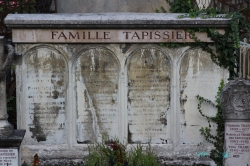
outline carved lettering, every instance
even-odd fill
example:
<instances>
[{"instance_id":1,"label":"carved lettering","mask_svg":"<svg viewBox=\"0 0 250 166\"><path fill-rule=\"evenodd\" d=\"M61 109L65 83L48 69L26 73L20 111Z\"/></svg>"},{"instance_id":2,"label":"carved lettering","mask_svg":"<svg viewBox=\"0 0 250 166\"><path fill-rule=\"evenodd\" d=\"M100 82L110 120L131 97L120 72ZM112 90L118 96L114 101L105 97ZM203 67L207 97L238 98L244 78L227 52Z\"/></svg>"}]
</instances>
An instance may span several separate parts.
<instances>
[{"instance_id":1,"label":"carved lettering","mask_svg":"<svg viewBox=\"0 0 250 166\"><path fill-rule=\"evenodd\" d=\"M63 38L67 40L67 39L64 33L62 32L61 32L58 38L59 39L62 37Z\"/></svg>"},{"instance_id":2,"label":"carved lettering","mask_svg":"<svg viewBox=\"0 0 250 166\"><path fill-rule=\"evenodd\" d=\"M70 33L69 31L69 39L73 38L72 39L78 38L76 39L80 39L79 32L76 32L74 36L71 31Z\"/></svg>"},{"instance_id":3,"label":"carved lettering","mask_svg":"<svg viewBox=\"0 0 250 166\"><path fill-rule=\"evenodd\" d=\"M54 39L54 36L57 34L55 33L59 33L57 31L53 32L55 31L50 32L52 33L52 39Z\"/></svg>"}]
</instances>

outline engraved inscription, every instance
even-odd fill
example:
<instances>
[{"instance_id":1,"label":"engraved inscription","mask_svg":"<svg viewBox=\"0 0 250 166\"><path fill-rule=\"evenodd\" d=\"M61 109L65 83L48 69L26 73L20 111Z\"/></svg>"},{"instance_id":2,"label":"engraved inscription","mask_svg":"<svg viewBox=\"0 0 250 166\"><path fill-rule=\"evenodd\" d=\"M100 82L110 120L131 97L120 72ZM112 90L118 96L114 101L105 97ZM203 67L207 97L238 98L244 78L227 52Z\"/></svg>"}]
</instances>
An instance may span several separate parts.
<instances>
[{"instance_id":1,"label":"engraved inscription","mask_svg":"<svg viewBox=\"0 0 250 166\"><path fill-rule=\"evenodd\" d=\"M25 105L28 112L27 117L27 123L29 130L31 133L31 138L39 142L44 141L47 143L65 143L65 126L66 114L65 110L66 86L67 82L66 79L68 73L66 64L64 59L62 55L58 52L56 50L44 47L39 47L28 52L28 53L25 57L25 75L24 79L25 81L24 86L25 100L26 104Z\"/></svg>"},{"instance_id":2,"label":"engraved inscription","mask_svg":"<svg viewBox=\"0 0 250 166\"><path fill-rule=\"evenodd\" d=\"M77 117L77 143L87 143L97 141L101 141L103 136L118 137L118 75L119 71L117 62L111 52L105 49L99 48L94 48L87 51L83 52L81 56L77 59L75 66L75 90Z\"/></svg>"},{"instance_id":3,"label":"engraved inscription","mask_svg":"<svg viewBox=\"0 0 250 166\"><path fill-rule=\"evenodd\" d=\"M161 52L153 48L148 49L143 49L139 50L132 55L131 56L128 66L128 142L131 143L139 142L144 143L150 142L151 143L167 143L167 133L168 117L167 115L170 108L170 74L171 72L169 59Z\"/></svg>"},{"instance_id":4,"label":"engraved inscription","mask_svg":"<svg viewBox=\"0 0 250 166\"><path fill-rule=\"evenodd\" d=\"M0 166L17 166L18 164L18 150L16 149L0 149Z\"/></svg>"},{"instance_id":5,"label":"engraved inscription","mask_svg":"<svg viewBox=\"0 0 250 166\"><path fill-rule=\"evenodd\" d=\"M86 29L82 30L76 29L31 29L33 30L27 29L13 29L13 43L35 43L39 42L60 43L116 43L149 43L172 42L195 42L190 33L184 30L180 29L139 29L135 30L129 29L121 29L123 30L115 29ZM205 32L195 32L195 36L200 40L204 42L213 42L207 35ZM224 34L224 30L218 29L217 31L222 34Z\"/></svg>"},{"instance_id":6,"label":"engraved inscription","mask_svg":"<svg viewBox=\"0 0 250 166\"><path fill-rule=\"evenodd\" d=\"M246 164L250 164L250 159L249 155L250 151L250 122L226 122L225 125L225 151L228 152L228 158L224 162L231 166L236 165L242 165L242 163Z\"/></svg>"}]
</instances>

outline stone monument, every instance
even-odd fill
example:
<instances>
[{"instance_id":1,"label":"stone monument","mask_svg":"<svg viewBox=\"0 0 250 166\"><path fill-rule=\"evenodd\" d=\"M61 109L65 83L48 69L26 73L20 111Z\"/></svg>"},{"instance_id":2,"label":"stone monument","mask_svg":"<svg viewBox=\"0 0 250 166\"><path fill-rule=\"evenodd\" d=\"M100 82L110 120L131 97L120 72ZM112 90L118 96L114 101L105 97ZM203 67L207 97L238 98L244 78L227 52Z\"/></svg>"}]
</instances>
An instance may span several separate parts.
<instances>
[{"instance_id":1,"label":"stone monument","mask_svg":"<svg viewBox=\"0 0 250 166\"><path fill-rule=\"evenodd\" d=\"M1 94L0 103L0 165L9 165L16 166L20 165L20 159L18 151L24 136L25 132L25 130L15 130L13 129L13 125L8 122L7 106L6 97L6 71L10 66L13 60L15 53L14 54L14 49L11 45L7 45L8 53L7 57L5 57L4 52L4 46L5 46L3 37L0 37L0 62L1 66L0 71L0 96Z\"/></svg>"},{"instance_id":2,"label":"stone monument","mask_svg":"<svg viewBox=\"0 0 250 166\"><path fill-rule=\"evenodd\" d=\"M197 18L192 19L188 18L178 19L179 14L145 13L112 13L82 14L13 14L6 17L5 22L8 27L12 28L13 36L13 41L16 45L16 51L23 54L22 62L16 66L18 114L18 126L27 130L22 146L22 162L28 165L32 162L34 154L38 154L42 165L72 161L79 162L88 152L88 144L98 142L104 139L118 138L122 142L132 144L140 143L145 144L149 143L164 163L171 165L180 163L185 165L202 164L211 165L212 161L208 159L201 161L196 155L200 152L209 152L213 146L205 143L201 146L196 146L205 139L200 134L199 129L208 124L197 111L198 102L195 96L200 95L213 100L221 79L227 80L228 76L227 70L221 68L212 62L210 55L199 48L193 48L186 46L175 48L161 47L159 43L175 42L180 43L194 42L190 34L183 29L190 27L214 27L223 33L223 28L229 27L229 18L211 18L207 19ZM197 37L204 42L213 42L203 33L197 33ZM215 108L208 107L210 114L215 114Z\"/></svg>"},{"instance_id":3,"label":"stone monument","mask_svg":"<svg viewBox=\"0 0 250 166\"><path fill-rule=\"evenodd\" d=\"M224 161L224 166L246 166L250 165L250 81L242 79L243 78L239 78L229 82L223 89L221 96L221 104L223 112L223 116L225 120L225 136L224 151L229 155Z\"/></svg>"}]
</instances>

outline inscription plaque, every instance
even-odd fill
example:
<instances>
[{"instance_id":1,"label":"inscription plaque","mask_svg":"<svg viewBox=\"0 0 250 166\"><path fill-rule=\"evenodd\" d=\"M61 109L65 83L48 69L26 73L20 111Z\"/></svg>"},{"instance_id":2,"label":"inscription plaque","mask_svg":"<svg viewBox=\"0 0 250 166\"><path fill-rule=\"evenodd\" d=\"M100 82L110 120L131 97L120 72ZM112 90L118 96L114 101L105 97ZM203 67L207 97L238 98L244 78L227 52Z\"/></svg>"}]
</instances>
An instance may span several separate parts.
<instances>
[{"instance_id":1,"label":"inscription plaque","mask_svg":"<svg viewBox=\"0 0 250 166\"><path fill-rule=\"evenodd\" d=\"M87 51L83 52L81 56L77 59L75 66L75 90L77 117L77 143L87 143L97 141L101 141L102 136L117 137L118 135L118 77L119 69L116 60L113 55L109 50L100 48L94 48Z\"/></svg>"},{"instance_id":2,"label":"inscription plaque","mask_svg":"<svg viewBox=\"0 0 250 166\"><path fill-rule=\"evenodd\" d=\"M0 166L18 166L18 150L16 149L0 149Z\"/></svg>"},{"instance_id":3,"label":"inscription plaque","mask_svg":"<svg viewBox=\"0 0 250 166\"><path fill-rule=\"evenodd\" d=\"M169 59L160 51L151 47L150 49L144 49L138 50L132 54L128 66L128 132L128 143L134 143L138 142L145 143L149 142L152 143L167 143L167 129L168 121L169 117L167 115L170 108L170 74L171 72Z\"/></svg>"},{"instance_id":4,"label":"inscription plaque","mask_svg":"<svg viewBox=\"0 0 250 166\"><path fill-rule=\"evenodd\" d=\"M54 43L150 43L173 42L195 42L190 33L186 31L179 29L156 29L158 30L152 29L147 29L137 30L125 29L121 30L115 29L108 29L104 30L96 29L86 29L82 30L78 29L55 29L51 30L45 29L13 29L13 42L18 43L28 42L29 43L41 43L45 42ZM200 40L204 42L212 42L205 32L195 32L195 36ZM220 33L224 33L224 30L219 29L218 32Z\"/></svg>"},{"instance_id":5,"label":"inscription plaque","mask_svg":"<svg viewBox=\"0 0 250 166\"><path fill-rule=\"evenodd\" d=\"M225 153L226 151L228 153L228 157L225 161L225 165L235 166L250 165L250 155L249 157L250 149L250 122L226 122L225 125Z\"/></svg>"},{"instance_id":6,"label":"inscription plaque","mask_svg":"<svg viewBox=\"0 0 250 166\"><path fill-rule=\"evenodd\" d=\"M29 131L28 130L26 135L30 135L31 139L40 142L44 142L56 144L65 143L66 139L65 126L66 116L65 105L67 77L67 67L64 59L62 55L56 50L45 47L39 47L28 52L25 57L24 64L24 83L25 109L28 113L26 118Z\"/></svg>"}]
</instances>

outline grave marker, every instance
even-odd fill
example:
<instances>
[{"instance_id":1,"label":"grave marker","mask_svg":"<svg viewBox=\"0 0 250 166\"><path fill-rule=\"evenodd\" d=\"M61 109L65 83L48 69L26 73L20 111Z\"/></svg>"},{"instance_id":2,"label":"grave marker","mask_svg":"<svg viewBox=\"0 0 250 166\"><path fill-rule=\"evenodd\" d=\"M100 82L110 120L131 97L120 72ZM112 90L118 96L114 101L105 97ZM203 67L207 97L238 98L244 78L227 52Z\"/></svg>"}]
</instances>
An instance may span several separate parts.
<instances>
[{"instance_id":1,"label":"grave marker","mask_svg":"<svg viewBox=\"0 0 250 166\"><path fill-rule=\"evenodd\" d=\"M223 112L223 116L225 120L225 134L224 153L228 153L228 157L224 161L224 166L245 166L250 165L250 104L250 81L242 79L243 78L239 78L229 82L222 90L221 99L221 103Z\"/></svg>"}]
</instances>

